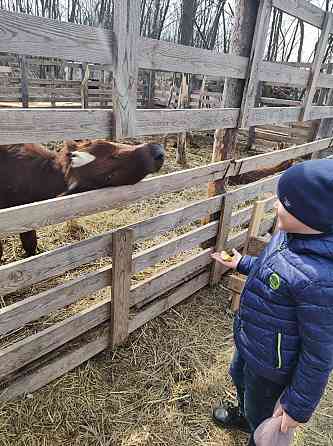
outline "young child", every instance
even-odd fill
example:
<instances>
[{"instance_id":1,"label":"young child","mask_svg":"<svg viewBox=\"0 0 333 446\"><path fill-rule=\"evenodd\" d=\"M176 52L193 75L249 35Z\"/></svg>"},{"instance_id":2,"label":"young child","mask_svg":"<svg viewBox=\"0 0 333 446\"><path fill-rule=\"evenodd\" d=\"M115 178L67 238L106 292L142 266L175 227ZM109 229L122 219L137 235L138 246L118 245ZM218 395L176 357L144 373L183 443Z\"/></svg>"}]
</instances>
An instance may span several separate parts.
<instances>
[{"instance_id":1,"label":"young child","mask_svg":"<svg viewBox=\"0 0 333 446\"><path fill-rule=\"evenodd\" d=\"M213 419L220 427L237 429L252 433L248 446L254 445L253 434L258 425L267 418L271 417L276 403L281 396L280 405L274 416L282 416L281 432L285 432L309 420L320 400L333 367L333 160L315 160L301 163L288 169L279 180L277 210L279 231L259 257L242 256L236 250L231 262L224 261L219 253L211 255L215 260L248 276L241 298L240 308L234 319L234 335L236 350L229 372L237 389L238 407L223 405L214 410Z\"/></svg>"}]
</instances>

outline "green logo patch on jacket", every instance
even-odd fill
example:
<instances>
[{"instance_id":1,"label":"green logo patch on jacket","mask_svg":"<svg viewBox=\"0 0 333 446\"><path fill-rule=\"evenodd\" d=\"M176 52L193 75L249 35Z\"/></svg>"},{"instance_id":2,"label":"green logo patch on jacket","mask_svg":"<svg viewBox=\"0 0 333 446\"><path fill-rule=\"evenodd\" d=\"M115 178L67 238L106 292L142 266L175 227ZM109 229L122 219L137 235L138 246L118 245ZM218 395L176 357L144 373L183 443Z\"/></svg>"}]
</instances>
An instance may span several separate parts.
<instances>
[{"instance_id":1,"label":"green logo patch on jacket","mask_svg":"<svg viewBox=\"0 0 333 446\"><path fill-rule=\"evenodd\" d=\"M280 288L281 283L280 276L276 273L272 273L269 278L269 284L271 289L276 290Z\"/></svg>"}]
</instances>

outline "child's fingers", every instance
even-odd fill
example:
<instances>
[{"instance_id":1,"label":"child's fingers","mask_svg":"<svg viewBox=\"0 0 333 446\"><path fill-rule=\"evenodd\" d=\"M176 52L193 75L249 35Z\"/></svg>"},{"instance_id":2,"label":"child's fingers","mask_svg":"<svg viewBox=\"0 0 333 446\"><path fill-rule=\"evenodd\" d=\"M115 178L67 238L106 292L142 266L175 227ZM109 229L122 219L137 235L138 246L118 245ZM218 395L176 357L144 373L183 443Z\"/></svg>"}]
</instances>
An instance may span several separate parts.
<instances>
[{"instance_id":1,"label":"child's fingers","mask_svg":"<svg viewBox=\"0 0 333 446\"><path fill-rule=\"evenodd\" d=\"M281 432L283 433L287 433L289 428L288 421L285 413L283 413L281 427Z\"/></svg>"},{"instance_id":2,"label":"child's fingers","mask_svg":"<svg viewBox=\"0 0 333 446\"><path fill-rule=\"evenodd\" d=\"M276 418L282 416L283 414L283 409L281 405L279 405L279 406L274 413L273 416L274 417Z\"/></svg>"}]
</instances>

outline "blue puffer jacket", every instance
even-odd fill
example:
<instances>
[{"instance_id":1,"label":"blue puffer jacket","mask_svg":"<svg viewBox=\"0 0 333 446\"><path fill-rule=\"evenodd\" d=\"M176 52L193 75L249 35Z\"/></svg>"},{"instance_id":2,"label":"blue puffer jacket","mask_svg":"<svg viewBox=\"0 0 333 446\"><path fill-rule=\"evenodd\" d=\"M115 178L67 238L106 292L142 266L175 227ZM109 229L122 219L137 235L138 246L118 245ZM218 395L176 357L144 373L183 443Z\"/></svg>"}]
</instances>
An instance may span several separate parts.
<instances>
[{"instance_id":1,"label":"blue puffer jacket","mask_svg":"<svg viewBox=\"0 0 333 446\"><path fill-rule=\"evenodd\" d=\"M333 367L333 234L328 235L302 236L280 232L274 236L271 242L259 257L243 256L238 267L239 272L248 276L247 282L241 297L240 309L236 316L234 333L236 346L245 361L259 375L286 386L281 402L287 413L298 422L307 422L319 402Z\"/></svg>"}]
</instances>

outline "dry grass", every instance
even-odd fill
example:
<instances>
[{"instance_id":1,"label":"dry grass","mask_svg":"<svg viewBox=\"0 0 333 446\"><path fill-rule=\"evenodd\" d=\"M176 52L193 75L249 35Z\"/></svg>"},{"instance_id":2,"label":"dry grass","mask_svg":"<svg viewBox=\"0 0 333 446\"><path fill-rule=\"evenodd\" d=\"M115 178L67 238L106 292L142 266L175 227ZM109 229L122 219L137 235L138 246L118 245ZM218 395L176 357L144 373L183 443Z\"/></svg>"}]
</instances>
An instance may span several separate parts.
<instances>
[{"instance_id":1,"label":"dry grass","mask_svg":"<svg viewBox=\"0 0 333 446\"><path fill-rule=\"evenodd\" d=\"M168 445L241 446L247 443L246 435L221 431L210 420L211 407L223 398L234 399L234 392L228 373L228 365L233 351L232 330L232 316L229 312L225 290L221 285L212 290L205 289L131 335L125 346L114 351L107 351L35 393L32 398L0 405L0 446L91 446L133 446ZM206 187L198 187L175 194L167 194L120 210L116 210L80 219L78 227L62 225L42 229L39 233L41 250L46 251L176 208L205 197ZM306 429L298 433L294 446L333 446L332 410L333 386L331 382L317 415ZM9 337L1 340L2 345L9 344L30 334L49 326L106 297L105 289L28 326ZM102 259L97 262L7 297L4 306L30 295L61 283L87 271L106 265L111 259ZM188 153L189 168L209 162L212 140L198 137ZM22 252L16 237L9 237L5 247L6 263L22 257ZM181 228L152 240L138 243L135 249L144 249L180 234L189 228ZM140 280L190 255L185 253L146 271L134 279ZM182 169L175 164L171 138L167 153L168 157L163 173Z\"/></svg>"}]
</instances>

